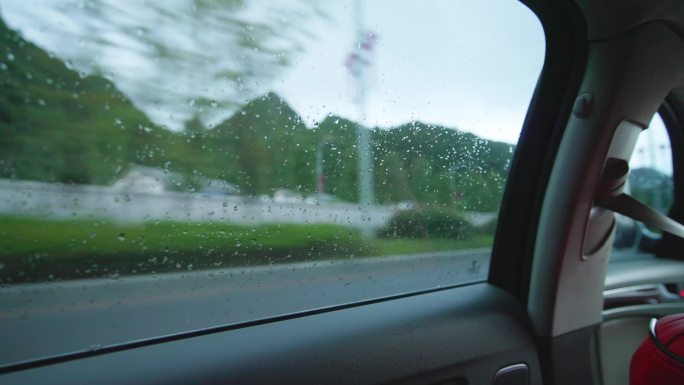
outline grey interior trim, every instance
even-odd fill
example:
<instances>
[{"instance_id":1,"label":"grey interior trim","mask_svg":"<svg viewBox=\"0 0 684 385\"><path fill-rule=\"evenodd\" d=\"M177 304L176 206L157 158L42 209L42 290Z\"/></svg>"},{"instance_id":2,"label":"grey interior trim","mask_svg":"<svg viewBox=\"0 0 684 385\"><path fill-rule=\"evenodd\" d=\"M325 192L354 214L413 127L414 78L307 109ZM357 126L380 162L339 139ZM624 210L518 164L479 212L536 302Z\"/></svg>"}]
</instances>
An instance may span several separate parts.
<instances>
[{"instance_id":1,"label":"grey interior trim","mask_svg":"<svg viewBox=\"0 0 684 385\"><path fill-rule=\"evenodd\" d=\"M604 321L601 327L599 340L602 377L604 385L623 385L628 383L629 373L629 367L632 355L648 335L648 327L651 319L684 312L684 302L666 303L628 306L608 310L603 312Z\"/></svg>"},{"instance_id":2,"label":"grey interior trim","mask_svg":"<svg viewBox=\"0 0 684 385\"><path fill-rule=\"evenodd\" d=\"M677 303L672 303L652 304L628 306L607 310L603 312L603 316L604 322L627 317L646 317L650 319L652 317L657 317L657 318L672 314L680 313L684 313L684 303L681 302Z\"/></svg>"},{"instance_id":3,"label":"grey interior trim","mask_svg":"<svg viewBox=\"0 0 684 385\"><path fill-rule=\"evenodd\" d=\"M684 312L684 302L679 302L637 305L614 308L603 312L604 323L601 325L599 343L600 347L601 369L604 385L623 385L629 383L629 367L632 355L648 335L648 326L651 319ZM658 260L644 261L653 263ZM617 292L622 289L612 289Z\"/></svg>"},{"instance_id":4,"label":"grey interior trim","mask_svg":"<svg viewBox=\"0 0 684 385\"><path fill-rule=\"evenodd\" d=\"M634 28L651 21L656 20L668 23L677 32L684 35L684 2L677 0L646 1L642 0L604 0L600 1L590 0L576 0L577 4L583 9L588 19L588 36L590 40L604 39ZM621 12L614 11L619 7Z\"/></svg>"},{"instance_id":5,"label":"grey interior trim","mask_svg":"<svg viewBox=\"0 0 684 385\"><path fill-rule=\"evenodd\" d=\"M48 379L53 384L252 384L256 383L339 384L433 384L448 383L489 384L501 367L524 362L530 369L530 385L541 384L541 376L536 349L523 311L511 295L486 283L482 283L298 318L96 356L0 375L0 383L5 385L43 383Z\"/></svg>"},{"instance_id":6,"label":"grey interior trim","mask_svg":"<svg viewBox=\"0 0 684 385\"><path fill-rule=\"evenodd\" d=\"M646 128L666 96L684 77L684 46L680 37L667 24L654 22L633 29L614 38L590 43L586 74L578 95L589 93L594 97L593 113L586 117L572 116L568 122L551 175L542 210L535 247L528 311L537 333L542 336L557 336L601 322L603 306L602 299L608 250L603 249L590 258L582 259L585 231L594 200L595 189L600 179L604 163L614 141L630 142L623 139L617 129L625 120Z\"/></svg>"},{"instance_id":7,"label":"grey interior trim","mask_svg":"<svg viewBox=\"0 0 684 385\"><path fill-rule=\"evenodd\" d=\"M632 316L614 319L606 322L601 327L599 340L601 363L601 369L603 380L603 385L624 385L629 383L629 367L632 355L647 336L650 317L646 316Z\"/></svg>"},{"instance_id":8,"label":"grey interior trim","mask_svg":"<svg viewBox=\"0 0 684 385\"><path fill-rule=\"evenodd\" d=\"M644 284L667 283L675 283L684 282L684 261L657 258L649 257L651 258L629 260L612 263L609 267L609 272L605 281L605 289L614 289Z\"/></svg>"}]
</instances>

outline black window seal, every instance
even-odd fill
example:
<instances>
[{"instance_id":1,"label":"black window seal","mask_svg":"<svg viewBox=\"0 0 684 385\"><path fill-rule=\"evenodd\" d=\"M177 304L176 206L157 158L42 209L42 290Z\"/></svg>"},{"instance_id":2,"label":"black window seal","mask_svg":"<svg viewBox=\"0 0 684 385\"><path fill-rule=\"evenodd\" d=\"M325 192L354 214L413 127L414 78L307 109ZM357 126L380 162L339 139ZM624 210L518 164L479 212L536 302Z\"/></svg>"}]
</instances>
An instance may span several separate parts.
<instances>
[{"instance_id":1,"label":"black window seal","mask_svg":"<svg viewBox=\"0 0 684 385\"><path fill-rule=\"evenodd\" d=\"M502 201L492 253L489 275L489 283L511 293L523 306L527 305L533 255L538 223L544 196L557 150L566 124L572 110L585 71L588 45L586 23L582 12L575 3L567 1L522 0L536 14L543 26L546 42L544 65L532 98L511 165Z\"/></svg>"},{"instance_id":2,"label":"black window seal","mask_svg":"<svg viewBox=\"0 0 684 385\"><path fill-rule=\"evenodd\" d=\"M684 122L684 97L678 97L675 93L670 93L661 106L658 112L662 119L669 137L672 156L673 177L673 200L672 205L668 213L669 217L681 223L684 222L684 125L681 123ZM669 258L683 260L684 241L680 238L663 232L663 236L657 241L655 248L656 255L661 258Z\"/></svg>"}]
</instances>

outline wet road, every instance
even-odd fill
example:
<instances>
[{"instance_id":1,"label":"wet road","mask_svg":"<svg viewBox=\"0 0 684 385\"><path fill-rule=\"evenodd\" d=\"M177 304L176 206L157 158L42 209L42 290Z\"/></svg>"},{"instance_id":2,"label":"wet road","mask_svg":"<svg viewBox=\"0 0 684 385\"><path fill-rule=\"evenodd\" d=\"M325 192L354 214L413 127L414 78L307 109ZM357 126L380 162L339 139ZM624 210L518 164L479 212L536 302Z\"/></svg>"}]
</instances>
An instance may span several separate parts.
<instances>
[{"instance_id":1,"label":"wet road","mask_svg":"<svg viewBox=\"0 0 684 385\"><path fill-rule=\"evenodd\" d=\"M298 263L292 264L126 277L115 279L96 279L9 286L0 289L0 365L41 357L96 348L123 342L257 319L409 292L486 279L489 263L489 249L372 258Z\"/></svg>"}]
</instances>

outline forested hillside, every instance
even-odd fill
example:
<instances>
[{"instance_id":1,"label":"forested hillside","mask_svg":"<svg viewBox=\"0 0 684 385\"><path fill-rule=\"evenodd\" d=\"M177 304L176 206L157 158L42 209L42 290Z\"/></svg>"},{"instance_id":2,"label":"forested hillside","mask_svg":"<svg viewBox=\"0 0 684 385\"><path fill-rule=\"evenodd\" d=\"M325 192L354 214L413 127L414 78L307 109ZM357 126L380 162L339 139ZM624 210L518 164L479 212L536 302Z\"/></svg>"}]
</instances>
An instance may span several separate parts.
<instances>
[{"instance_id":1,"label":"forested hillside","mask_svg":"<svg viewBox=\"0 0 684 385\"><path fill-rule=\"evenodd\" d=\"M101 76L83 76L63 62L31 43L10 29L0 20L1 69L0 74L0 176L5 177L74 183L107 184L131 162L157 165L162 164L163 155L159 154L174 136L157 127L106 79Z\"/></svg>"},{"instance_id":2,"label":"forested hillside","mask_svg":"<svg viewBox=\"0 0 684 385\"><path fill-rule=\"evenodd\" d=\"M0 177L80 184L110 184L119 178L134 164L156 167L188 175L188 186L180 186L191 190L193 177L222 179L238 186L245 195L271 194L275 189L286 188L305 194L316 192L316 152L321 152L326 192L341 200L357 201L357 183L356 122L330 115L314 127L307 127L297 113L278 95L269 93L244 105L229 118L212 128L203 127L198 118L185 123L185 131L173 132L156 125L108 80L104 76L80 74L70 65L24 39L0 21ZM377 203L409 201L426 203L455 204L472 210L491 211L497 209L512 151L512 145L489 141L455 129L417 122L412 122L396 127L372 127L375 190Z\"/></svg>"}]
</instances>

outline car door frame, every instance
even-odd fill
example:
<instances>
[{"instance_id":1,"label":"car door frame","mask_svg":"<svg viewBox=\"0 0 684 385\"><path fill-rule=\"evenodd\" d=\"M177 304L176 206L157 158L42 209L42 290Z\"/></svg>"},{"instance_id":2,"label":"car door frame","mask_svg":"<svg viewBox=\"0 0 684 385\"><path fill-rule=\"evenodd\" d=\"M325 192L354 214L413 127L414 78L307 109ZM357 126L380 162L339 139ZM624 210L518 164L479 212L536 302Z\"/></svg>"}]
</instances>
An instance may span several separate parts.
<instances>
[{"instance_id":1,"label":"car door frame","mask_svg":"<svg viewBox=\"0 0 684 385\"><path fill-rule=\"evenodd\" d=\"M223 382L250 383L278 380L282 383L394 383L427 384L451 381L455 383L492 381L500 370L510 365L525 364L529 368L530 383L537 384L556 377L553 362L544 357L544 348L552 345L556 350L563 345L539 339L525 311L529 304L530 280L534 275L535 244L548 185L557 153L580 86L586 63L586 26L580 10L573 2L531 0L524 3L538 15L546 33L546 50L544 66L527 115L506 186L495 239L488 283L458 285L314 310L141 341L135 341L79 354L54 357L13 366L2 371L5 383L19 383L39 379L52 382L151 383ZM593 357L588 357L585 368L580 373L591 372ZM576 351L566 346L564 352Z\"/></svg>"}]
</instances>

